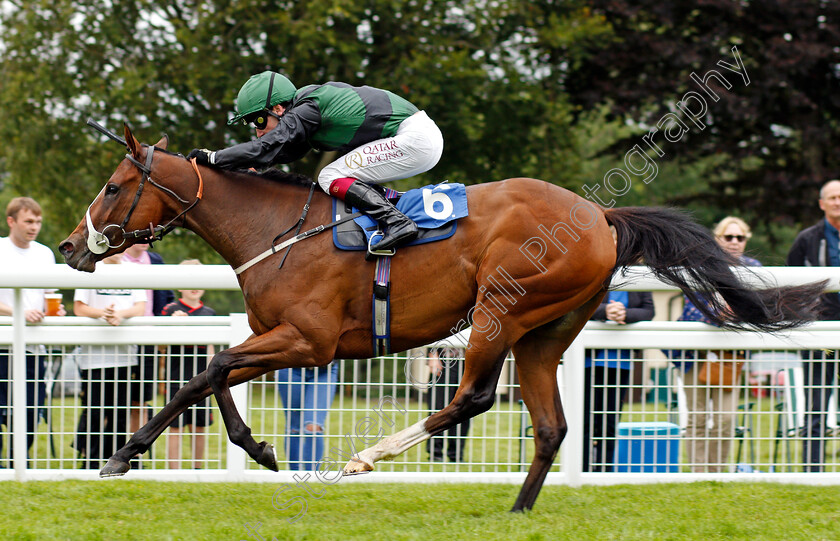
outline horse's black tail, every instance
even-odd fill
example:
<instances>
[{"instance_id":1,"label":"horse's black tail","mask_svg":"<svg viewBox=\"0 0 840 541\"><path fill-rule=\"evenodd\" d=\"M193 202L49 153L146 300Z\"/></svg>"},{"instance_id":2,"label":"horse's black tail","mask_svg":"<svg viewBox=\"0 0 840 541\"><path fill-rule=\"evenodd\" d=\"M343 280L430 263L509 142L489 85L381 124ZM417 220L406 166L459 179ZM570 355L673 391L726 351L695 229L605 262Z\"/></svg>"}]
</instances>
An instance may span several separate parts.
<instances>
[{"instance_id":1,"label":"horse's black tail","mask_svg":"<svg viewBox=\"0 0 840 541\"><path fill-rule=\"evenodd\" d=\"M627 207L605 210L607 221L616 228L617 250L616 271L634 264L645 264L662 281L680 288L702 313L720 327L773 332L796 327L816 319L818 314L818 299L828 281L797 286L751 288L731 268L742 266L739 261L719 247L710 233L685 213L677 210L664 208Z\"/></svg>"}]
</instances>

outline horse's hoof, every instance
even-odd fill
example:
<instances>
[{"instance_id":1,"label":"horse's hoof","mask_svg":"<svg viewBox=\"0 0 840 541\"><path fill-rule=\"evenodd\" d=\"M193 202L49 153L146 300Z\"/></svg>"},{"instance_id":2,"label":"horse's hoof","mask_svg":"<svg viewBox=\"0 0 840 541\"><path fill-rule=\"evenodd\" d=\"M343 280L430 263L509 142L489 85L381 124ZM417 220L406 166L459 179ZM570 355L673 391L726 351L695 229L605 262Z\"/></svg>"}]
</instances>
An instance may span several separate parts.
<instances>
[{"instance_id":1,"label":"horse's hoof","mask_svg":"<svg viewBox=\"0 0 840 541\"><path fill-rule=\"evenodd\" d=\"M364 473L368 473L374 470L374 466L373 465L359 459L351 458L349 462L344 466L343 473L344 476L363 474Z\"/></svg>"},{"instance_id":2,"label":"horse's hoof","mask_svg":"<svg viewBox=\"0 0 840 541\"><path fill-rule=\"evenodd\" d=\"M117 459L112 456L100 472L100 478L109 477L122 476L130 470L130 465L126 462Z\"/></svg>"},{"instance_id":3,"label":"horse's hoof","mask_svg":"<svg viewBox=\"0 0 840 541\"><path fill-rule=\"evenodd\" d=\"M279 471L274 450L274 445L262 440L259 444L261 451L260 457L256 459L257 463L275 472Z\"/></svg>"}]
</instances>

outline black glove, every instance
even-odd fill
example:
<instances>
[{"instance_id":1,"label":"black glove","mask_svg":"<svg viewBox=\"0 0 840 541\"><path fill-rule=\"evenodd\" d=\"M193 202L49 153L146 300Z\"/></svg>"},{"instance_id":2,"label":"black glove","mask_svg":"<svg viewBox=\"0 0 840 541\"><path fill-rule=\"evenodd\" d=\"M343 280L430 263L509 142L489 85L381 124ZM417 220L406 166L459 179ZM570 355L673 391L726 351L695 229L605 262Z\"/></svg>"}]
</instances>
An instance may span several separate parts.
<instances>
[{"instance_id":1,"label":"black glove","mask_svg":"<svg viewBox=\"0 0 840 541\"><path fill-rule=\"evenodd\" d=\"M212 165L212 158L215 153L207 149L194 149L188 154L187 159L190 160L194 157L199 165Z\"/></svg>"}]
</instances>

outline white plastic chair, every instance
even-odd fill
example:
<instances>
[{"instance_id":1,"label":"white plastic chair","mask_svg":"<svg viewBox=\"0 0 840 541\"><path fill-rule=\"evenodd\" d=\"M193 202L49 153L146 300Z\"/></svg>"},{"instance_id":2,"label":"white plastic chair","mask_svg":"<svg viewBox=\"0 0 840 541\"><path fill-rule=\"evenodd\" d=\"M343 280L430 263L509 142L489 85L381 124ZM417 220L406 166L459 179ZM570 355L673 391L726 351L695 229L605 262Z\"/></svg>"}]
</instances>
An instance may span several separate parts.
<instances>
[{"instance_id":1,"label":"white plastic chair","mask_svg":"<svg viewBox=\"0 0 840 541\"><path fill-rule=\"evenodd\" d=\"M781 380L782 401L776 406L780 411L777 424L777 431L773 454L774 470L778 463L779 448L783 439L785 444L785 455L788 472L792 470L792 463L791 440L800 436L800 431L805 427L805 399L804 372L801 366L783 368L777 372L777 379Z\"/></svg>"},{"instance_id":2,"label":"white plastic chair","mask_svg":"<svg viewBox=\"0 0 840 541\"><path fill-rule=\"evenodd\" d=\"M670 387L670 393L676 398L669 405L669 421L679 426L681 437L685 437L689 416L687 396L681 369L669 363L669 372L667 377Z\"/></svg>"}]
</instances>

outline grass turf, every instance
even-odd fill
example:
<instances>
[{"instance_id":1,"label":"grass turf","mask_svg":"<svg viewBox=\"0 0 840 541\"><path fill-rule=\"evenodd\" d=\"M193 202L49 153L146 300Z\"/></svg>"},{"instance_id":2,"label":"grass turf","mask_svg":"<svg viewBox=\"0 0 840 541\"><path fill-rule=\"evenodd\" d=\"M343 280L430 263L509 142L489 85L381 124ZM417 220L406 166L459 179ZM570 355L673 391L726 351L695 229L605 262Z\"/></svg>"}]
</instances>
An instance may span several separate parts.
<instances>
[{"instance_id":1,"label":"grass turf","mask_svg":"<svg viewBox=\"0 0 840 541\"><path fill-rule=\"evenodd\" d=\"M291 525L286 519L301 510L298 504L281 511L272 506L272 495L284 485L232 483L175 483L117 480L96 482L71 481L53 482L0 482L4 512L0 521L0 539L43 540L257 540L245 527L261 523L259 532L264 540L450 540L572 540L647 539L664 540L709 539L790 540L840 539L840 488L757 483L729 483L707 482L676 484L568 487L545 486L532 513L508 514L519 488L511 485L453 484L363 484L345 480L329 486L314 482L313 489L322 491L320 499L307 496L308 512ZM295 496L304 496L303 490L295 487L277 497L278 507Z\"/></svg>"}]
</instances>

